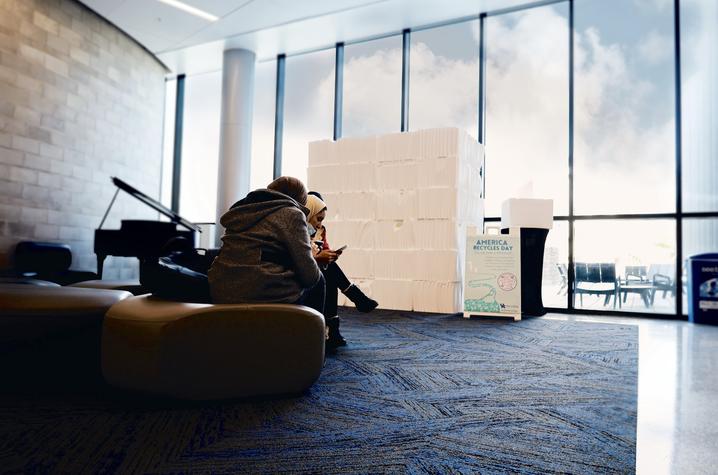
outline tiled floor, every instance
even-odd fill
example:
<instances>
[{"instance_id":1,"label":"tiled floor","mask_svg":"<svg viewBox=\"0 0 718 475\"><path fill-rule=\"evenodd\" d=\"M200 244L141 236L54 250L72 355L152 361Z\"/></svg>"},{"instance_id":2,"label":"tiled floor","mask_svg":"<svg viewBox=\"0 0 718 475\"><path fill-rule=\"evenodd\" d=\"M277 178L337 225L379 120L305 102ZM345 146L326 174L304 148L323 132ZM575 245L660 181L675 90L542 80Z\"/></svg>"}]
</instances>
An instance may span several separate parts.
<instances>
[{"instance_id":1,"label":"tiled floor","mask_svg":"<svg viewBox=\"0 0 718 475\"><path fill-rule=\"evenodd\" d=\"M697 325L682 321L613 317L598 317L551 314L544 318L639 325L639 364L637 442L637 473L654 475L667 473L686 474L718 473L718 326Z\"/></svg>"}]
</instances>

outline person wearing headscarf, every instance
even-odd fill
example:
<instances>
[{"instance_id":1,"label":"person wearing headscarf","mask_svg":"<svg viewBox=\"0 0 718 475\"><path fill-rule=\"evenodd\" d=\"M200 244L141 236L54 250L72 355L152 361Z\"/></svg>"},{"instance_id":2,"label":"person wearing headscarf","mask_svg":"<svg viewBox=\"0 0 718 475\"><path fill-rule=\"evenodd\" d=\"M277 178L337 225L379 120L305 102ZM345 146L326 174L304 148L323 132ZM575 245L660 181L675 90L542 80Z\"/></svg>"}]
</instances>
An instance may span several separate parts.
<instances>
[{"instance_id":1,"label":"person wearing headscarf","mask_svg":"<svg viewBox=\"0 0 718 475\"><path fill-rule=\"evenodd\" d=\"M235 203L221 218L220 223L225 229L219 254L214 260L208 272L211 296L214 303L290 303L306 305L324 313L324 278L311 249L307 221L309 210L306 206L307 192L302 182L294 177L280 177L263 189L252 191L243 199Z\"/></svg>"},{"instance_id":2,"label":"person wearing headscarf","mask_svg":"<svg viewBox=\"0 0 718 475\"><path fill-rule=\"evenodd\" d=\"M310 232L315 231L311 238L312 244L312 252L320 266L326 282L325 309L324 313L328 331L327 349L333 351L338 347L347 345L339 330L340 320L337 311L338 290L342 291L355 305L358 311L365 313L374 310L378 304L375 300L369 298L355 285L351 283L336 261L343 251L332 251L327 238L327 230L323 223L326 217L327 207L318 192L310 192L307 201L307 206L309 210L308 221Z\"/></svg>"}]
</instances>

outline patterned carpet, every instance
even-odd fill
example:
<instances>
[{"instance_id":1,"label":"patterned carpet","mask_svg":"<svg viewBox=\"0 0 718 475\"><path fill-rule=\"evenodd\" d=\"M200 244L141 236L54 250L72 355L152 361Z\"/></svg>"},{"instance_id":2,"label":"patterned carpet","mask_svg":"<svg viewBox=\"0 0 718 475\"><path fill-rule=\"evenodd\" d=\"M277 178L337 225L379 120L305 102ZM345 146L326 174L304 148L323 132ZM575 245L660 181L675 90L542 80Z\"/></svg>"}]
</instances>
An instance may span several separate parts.
<instances>
[{"instance_id":1,"label":"patterned carpet","mask_svg":"<svg viewBox=\"0 0 718 475\"><path fill-rule=\"evenodd\" d=\"M519 322L491 320L465 320L461 317L380 311L367 316L346 311L341 330L351 344L328 360L321 378L307 394L293 397L196 405L101 392L27 397L0 395L0 471L8 473L357 473L630 473L635 468L637 361L637 328L632 326L532 319Z\"/></svg>"}]
</instances>

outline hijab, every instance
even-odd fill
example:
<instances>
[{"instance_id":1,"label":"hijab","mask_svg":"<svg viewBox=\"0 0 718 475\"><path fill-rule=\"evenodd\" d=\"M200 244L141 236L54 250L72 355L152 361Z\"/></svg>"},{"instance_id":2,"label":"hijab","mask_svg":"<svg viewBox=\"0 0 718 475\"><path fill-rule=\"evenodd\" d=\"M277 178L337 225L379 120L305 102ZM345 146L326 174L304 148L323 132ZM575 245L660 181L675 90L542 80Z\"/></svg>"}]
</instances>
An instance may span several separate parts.
<instances>
[{"instance_id":1,"label":"hijab","mask_svg":"<svg viewBox=\"0 0 718 475\"><path fill-rule=\"evenodd\" d=\"M307 220L309 222L313 220L316 215L322 211L327 209L326 204L319 198L314 195L308 195L307 199L306 206L310 211Z\"/></svg>"},{"instance_id":2,"label":"hijab","mask_svg":"<svg viewBox=\"0 0 718 475\"><path fill-rule=\"evenodd\" d=\"M314 217L322 211L327 209L326 204L319 198L314 195L308 195L307 200L306 206L309 210L309 214L307 218L307 224L308 222L310 236L312 237L312 241L319 240L323 240L324 233L323 228L318 230L314 228L310 221L312 221Z\"/></svg>"}]
</instances>

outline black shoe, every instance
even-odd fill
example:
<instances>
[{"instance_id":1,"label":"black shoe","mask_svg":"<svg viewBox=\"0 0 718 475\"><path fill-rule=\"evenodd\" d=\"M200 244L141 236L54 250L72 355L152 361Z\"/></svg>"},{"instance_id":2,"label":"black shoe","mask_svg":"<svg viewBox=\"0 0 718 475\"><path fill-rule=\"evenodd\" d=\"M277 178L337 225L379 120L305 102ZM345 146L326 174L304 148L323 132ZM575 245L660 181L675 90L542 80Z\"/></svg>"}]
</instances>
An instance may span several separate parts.
<instances>
[{"instance_id":1,"label":"black shoe","mask_svg":"<svg viewBox=\"0 0 718 475\"><path fill-rule=\"evenodd\" d=\"M368 297L355 285L351 284L348 288L343 291L343 292L355 305L358 311L362 313L367 313L372 311L378 306L378 302Z\"/></svg>"},{"instance_id":2,"label":"black shoe","mask_svg":"<svg viewBox=\"0 0 718 475\"><path fill-rule=\"evenodd\" d=\"M335 352L338 347L346 346L347 344L346 340L342 336L339 331L340 320L338 316L331 317L326 320L326 324L328 331L328 337L325 344L325 348L326 352L331 354Z\"/></svg>"}]
</instances>

